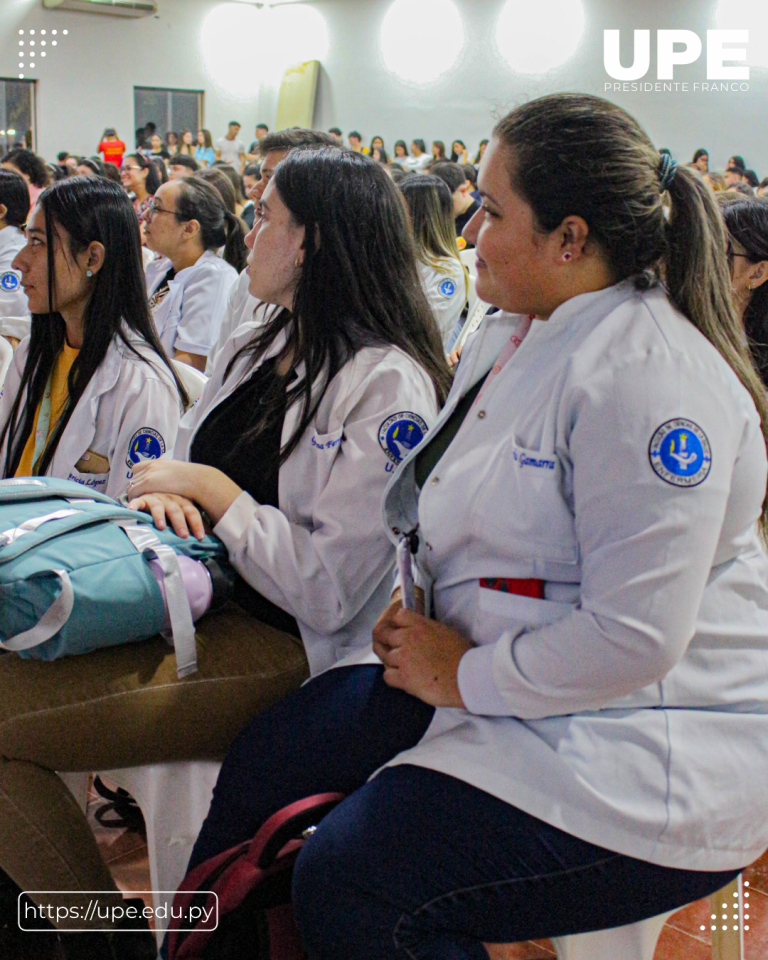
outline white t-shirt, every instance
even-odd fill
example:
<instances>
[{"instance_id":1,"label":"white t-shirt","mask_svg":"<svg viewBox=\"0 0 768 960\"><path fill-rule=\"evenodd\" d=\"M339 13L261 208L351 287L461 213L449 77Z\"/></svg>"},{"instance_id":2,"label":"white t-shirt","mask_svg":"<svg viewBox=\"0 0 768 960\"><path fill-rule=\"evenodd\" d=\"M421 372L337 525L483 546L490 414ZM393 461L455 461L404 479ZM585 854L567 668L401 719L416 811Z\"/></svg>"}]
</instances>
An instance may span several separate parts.
<instances>
[{"instance_id":1,"label":"white t-shirt","mask_svg":"<svg viewBox=\"0 0 768 960\"><path fill-rule=\"evenodd\" d=\"M245 153L245 147L244 143L238 140L229 140L225 136L216 141L216 148L221 154L221 160L228 164L237 165L239 162L240 155Z\"/></svg>"}]
</instances>

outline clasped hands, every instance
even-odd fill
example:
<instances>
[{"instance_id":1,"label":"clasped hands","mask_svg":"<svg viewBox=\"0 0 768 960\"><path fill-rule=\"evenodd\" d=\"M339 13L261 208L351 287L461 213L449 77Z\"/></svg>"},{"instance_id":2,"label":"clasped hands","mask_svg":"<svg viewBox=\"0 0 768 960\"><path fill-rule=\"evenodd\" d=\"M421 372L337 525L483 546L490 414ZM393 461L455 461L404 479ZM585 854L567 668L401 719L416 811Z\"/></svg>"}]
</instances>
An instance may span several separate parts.
<instances>
[{"instance_id":1,"label":"clasped hands","mask_svg":"<svg viewBox=\"0 0 768 960\"><path fill-rule=\"evenodd\" d=\"M403 609L398 590L387 608L379 618L373 630L373 650L385 666L384 678L388 685L402 690L433 706L465 708L458 686L458 669L461 658L473 645L458 632L413 610Z\"/></svg>"}]
</instances>

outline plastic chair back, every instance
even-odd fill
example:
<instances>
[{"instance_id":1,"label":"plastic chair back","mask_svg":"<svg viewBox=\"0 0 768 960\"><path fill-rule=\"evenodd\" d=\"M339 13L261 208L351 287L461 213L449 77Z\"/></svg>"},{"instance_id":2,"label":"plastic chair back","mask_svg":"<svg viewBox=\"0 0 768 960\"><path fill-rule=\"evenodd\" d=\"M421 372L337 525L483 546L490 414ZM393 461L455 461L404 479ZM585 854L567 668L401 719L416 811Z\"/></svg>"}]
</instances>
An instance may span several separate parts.
<instances>
[{"instance_id":1,"label":"plastic chair back","mask_svg":"<svg viewBox=\"0 0 768 960\"><path fill-rule=\"evenodd\" d=\"M173 367L183 384L189 396L190 400L189 407L193 406L199 399L209 378L203 373L190 365L177 360L172 360Z\"/></svg>"}]
</instances>

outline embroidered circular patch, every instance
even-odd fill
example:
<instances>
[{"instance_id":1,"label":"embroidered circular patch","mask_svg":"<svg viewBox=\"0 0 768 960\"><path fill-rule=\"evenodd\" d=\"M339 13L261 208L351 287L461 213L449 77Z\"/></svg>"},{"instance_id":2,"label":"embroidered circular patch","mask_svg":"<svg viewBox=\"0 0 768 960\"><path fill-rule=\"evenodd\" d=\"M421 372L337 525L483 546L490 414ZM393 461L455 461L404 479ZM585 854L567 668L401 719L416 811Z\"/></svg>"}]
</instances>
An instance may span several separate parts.
<instances>
[{"instance_id":1,"label":"embroidered circular patch","mask_svg":"<svg viewBox=\"0 0 768 960\"><path fill-rule=\"evenodd\" d=\"M454 282L449 279L445 279L439 286L439 291L441 295L448 299L449 299L456 293L456 286Z\"/></svg>"},{"instance_id":2,"label":"embroidered circular patch","mask_svg":"<svg viewBox=\"0 0 768 960\"><path fill-rule=\"evenodd\" d=\"M395 464L399 464L411 450L419 444L429 430L426 424L418 415L411 412L399 412L386 419L381 425L379 432L379 443L389 459Z\"/></svg>"},{"instance_id":3,"label":"embroidered circular patch","mask_svg":"<svg viewBox=\"0 0 768 960\"><path fill-rule=\"evenodd\" d=\"M679 418L668 421L660 426L654 433L649 446L649 458L654 471L666 482L676 486L691 487L701 484L709 474L711 466L711 449L706 433L695 423L686 419Z\"/></svg>"},{"instance_id":4,"label":"embroidered circular patch","mask_svg":"<svg viewBox=\"0 0 768 960\"><path fill-rule=\"evenodd\" d=\"M16 273L10 271L0 275L0 289L6 292L15 292L20 286L21 281Z\"/></svg>"},{"instance_id":5,"label":"embroidered circular patch","mask_svg":"<svg viewBox=\"0 0 768 960\"><path fill-rule=\"evenodd\" d=\"M130 442L126 464L130 469L142 462L159 459L165 453L166 447L163 437L156 431L148 427L144 427L135 433Z\"/></svg>"}]
</instances>

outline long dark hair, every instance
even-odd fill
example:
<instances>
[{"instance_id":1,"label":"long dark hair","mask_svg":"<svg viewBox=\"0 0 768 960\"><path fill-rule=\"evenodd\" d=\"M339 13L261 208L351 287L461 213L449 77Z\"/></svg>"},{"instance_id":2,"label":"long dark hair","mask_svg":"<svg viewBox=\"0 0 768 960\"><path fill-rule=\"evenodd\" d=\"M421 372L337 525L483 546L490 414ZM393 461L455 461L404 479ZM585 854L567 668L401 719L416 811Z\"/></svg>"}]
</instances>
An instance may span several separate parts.
<instances>
[{"instance_id":1,"label":"long dark hair","mask_svg":"<svg viewBox=\"0 0 768 960\"><path fill-rule=\"evenodd\" d=\"M417 259L437 270L445 269L445 258L452 258L461 264L457 242L452 193L444 180L434 175L411 173L404 177L398 185L408 205L417 252Z\"/></svg>"},{"instance_id":2,"label":"long dark hair","mask_svg":"<svg viewBox=\"0 0 768 960\"><path fill-rule=\"evenodd\" d=\"M181 220L197 220L200 224L202 244L206 250L217 249L224 246L224 260L240 272L245 268L247 256L242 221L232 212L226 208L218 191L199 174L177 181L180 187L176 200L176 212ZM231 191L231 183L222 173L227 184Z\"/></svg>"},{"instance_id":3,"label":"long dark hair","mask_svg":"<svg viewBox=\"0 0 768 960\"><path fill-rule=\"evenodd\" d=\"M54 309L55 289L54 224L60 225L69 235L69 256L76 255L96 240L105 247L104 264L93 279L93 289L84 314L83 345L69 372L67 403L54 429L37 466L38 473L43 476L49 467L61 437L88 384L104 360L111 343L117 338L143 362L150 362L131 345L128 331L147 342L157 355L158 361L171 371L184 405L188 398L158 338L149 309L143 270L139 225L131 203L122 187L104 178L70 177L51 186L40 195L38 202L44 214L47 245L49 306L48 314L33 314L29 350L18 392L7 420L0 430L0 446L7 440L3 477L12 477L17 470L51 371L65 341L65 324L61 314Z\"/></svg>"},{"instance_id":4,"label":"long dark hair","mask_svg":"<svg viewBox=\"0 0 768 960\"><path fill-rule=\"evenodd\" d=\"M744 197L737 200L725 202L721 208L728 233L744 247L749 261L756 263L768 260L768 201ZM743 321L753 359L764 384L768 387L768 285L763 284L752 291L749 302L744 312Z\"/></svg>"},{"instance_id":5,"label":"long dark hair","mask_svg":"<svg viewBox=\"0 0 768 960\"><path fill-rule=\"evenodd\" d=\"M313 418L331 380L358 351L369 346L396 346L422 366L432 380L440 405L447 395L451 383L437 327L420 282L416 266L416 254L402 197L380 164L352 151L335 148L295 149L277 167L273 183L295 222L306 228L304 259L292 310L279 310L231 362L226 375L240 354L251 353L254 366L284 330L288 339L278 359L289 357L287 404L303 403L297 428L281 451L280 464L290 456ZM259 416L244 439L260 434L281 413L280 399L285 387L277 381L274 390L264 397ZM292 383L301 363L305 368L303 375Z\"/></svg>"},{"instance_id":6,"label":"long dark hair","mask_svg":"<svg viewBox=\"0 0 768 960\"><path fill-rule=\"evenodd\" d=\"M716 348L749 392L761 418L764 437L768 444L768 406L765 390L752 361L734 301L727 260L724 223L712 191L696 172L678 165L668 191L670 210L666 218L660 179L661 156L639 124L621 108L599 97L581 94L557 94L539 98L511 112L495 127L494 136L509 149L509 170L513 188L531 205L539 230L550 234L570 215L581 216L589 226L590 235L608 260L617 282L633 277L638 290L646 289L663 279L670 300ZM768 532L768 501L764 501L761 525L764 535Z\"/></svg>"}]
</instances>

